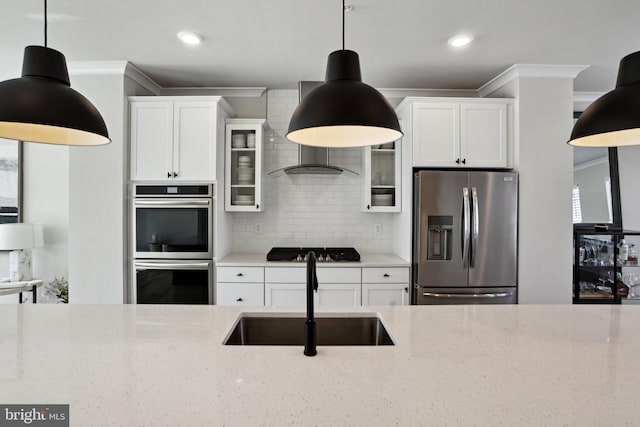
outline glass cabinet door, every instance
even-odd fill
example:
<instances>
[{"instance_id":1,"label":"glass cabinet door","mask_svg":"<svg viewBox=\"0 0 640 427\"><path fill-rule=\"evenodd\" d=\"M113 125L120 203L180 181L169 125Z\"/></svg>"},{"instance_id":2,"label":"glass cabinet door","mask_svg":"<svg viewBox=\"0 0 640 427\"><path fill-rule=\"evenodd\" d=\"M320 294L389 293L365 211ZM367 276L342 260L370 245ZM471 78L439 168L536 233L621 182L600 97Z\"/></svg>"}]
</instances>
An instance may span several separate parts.
<instances>
[{"instance_id":1,"label":"glass cabinet door","mask_svg":"<svg viewBox=\"0 0 640 427\"><path fill-rule=\"evenodd\" d=\"M255 212L264 210L261 199L262 149L265 119L226 119L226 172L225 211L238 211Z\"/></svg>"},{"instance_id":2,"label":"glass cabinet door","mask_svg":"<svg viewBox=\"0 0 640 427\"><path fill-rule=\"evenodd\" d=\"M400 212L401 208L400 202L401 162L400 150L401 148L401 141L397 141L386 144L376 145L370 147L366 147L364 153L364 166L363 205L362 210L365 212Z\"/></svg>"}]
</instances>

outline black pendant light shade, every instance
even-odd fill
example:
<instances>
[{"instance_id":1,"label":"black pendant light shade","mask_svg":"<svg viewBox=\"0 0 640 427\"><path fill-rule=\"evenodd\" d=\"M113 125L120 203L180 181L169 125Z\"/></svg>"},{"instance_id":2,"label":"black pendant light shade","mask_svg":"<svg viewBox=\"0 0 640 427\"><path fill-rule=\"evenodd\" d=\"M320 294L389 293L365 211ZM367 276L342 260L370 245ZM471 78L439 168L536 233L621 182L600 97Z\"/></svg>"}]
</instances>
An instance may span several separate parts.
<instances>
[{"instance_id":1,"label":"black pendant light shade","mask_svg":"<svg viewBox=\"0 0 640 427\"><path fill-rule=\"evenodd\" d=\"M105 122L96 108L87 98L71 88L65 58L63 54L51 48L39 46L26 46L25 51L21 78L0 82L0 137L24 141L66 145L102 145L110 142Z\"/></svg>"},{"instance_id":2,"label":"black pendant light shade","mask_svg":"<svg viewBox=\"0 0 640 427\"><path fill-rule=\"evenodd\" d=\"M304 145L328 147L356 147L380 144L396 141L403 136L394 110L385 97L372 87L362 83L358 53L348 50L339 50L331 53L328 58L326 77L326 82L309 93L300 103L292 115L287 135L288 140Z\"/></svg>"},{"instance_id":3,"label":"black pendant light shade","mask_svg":"<svg viewBox=\"0 0 640 427\"><path fill-rule=\"evenodd\" d=\"M573 129L570 139L569 144L577 146L596 147L605 147L635 145L640 145L640 51L626 56L621 60L615 89L596 100L580 115Z\"/></svg>"}]
</instances>

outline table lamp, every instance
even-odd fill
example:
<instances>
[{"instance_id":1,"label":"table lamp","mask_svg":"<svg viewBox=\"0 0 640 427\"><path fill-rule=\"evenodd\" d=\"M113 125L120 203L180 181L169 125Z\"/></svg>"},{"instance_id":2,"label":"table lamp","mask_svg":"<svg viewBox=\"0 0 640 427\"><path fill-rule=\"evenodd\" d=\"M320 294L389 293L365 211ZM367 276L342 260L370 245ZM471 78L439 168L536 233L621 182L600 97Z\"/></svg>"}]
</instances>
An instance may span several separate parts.
<instances>
[{"instance_id":1,"label":"table lamp","mask_svg":"<svg viewBox=\"0 0 640 427\"><path fill-rule=\"evenodd\" d=\"M10 223L8 224L0 224L0 250L10 250L10 267L9 272L11 282L32 280L31 255L30 249L36 247L40 247L44 245L43 232L42 224Z\"/></svg>"}]
</instances>

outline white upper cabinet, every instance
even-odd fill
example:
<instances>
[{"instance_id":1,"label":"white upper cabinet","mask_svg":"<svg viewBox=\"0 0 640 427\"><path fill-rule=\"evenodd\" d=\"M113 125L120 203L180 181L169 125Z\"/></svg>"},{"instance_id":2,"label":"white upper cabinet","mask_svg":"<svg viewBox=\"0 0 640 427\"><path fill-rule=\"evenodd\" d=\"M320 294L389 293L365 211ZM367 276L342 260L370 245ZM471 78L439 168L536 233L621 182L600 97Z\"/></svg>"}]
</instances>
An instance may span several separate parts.
<instances>
[{"instance_id":1,"label":"white upper cabinet","mask_svg":"<svg viewBox=\"0 0 640 427\"><path fill-rule=\"evenodd\" d=\"M130 97L131 157L131 179L135 181L216 181L216 137L221 117L223 121L229 114L231 110L221 97L151 97Z\"/></svg>"},{"instance_id":2,"label":"white upper cabinet","mask_svg":"<svg viewBox=\"0 0 640 427\"><path fill-rule=\"evenodd\" d=\"M451 98L408 98L398 107L399 111L410 108L410 114L402 114L413 122L407 127L412 133L411 138L413 149L413 167L459 168L510 168L509 156L509 109L513 101L509 99Z\"/></svg>"},{"instance_id":3,"label":"white upper cabinet","mask_svg":"<svg viewBox=\"0 0 640 427\"><path fill-rule=\"evenodd\" d=\"M467 167L494 167L498 168L507 167L508 128L507 123L507 104L503 103L460 103L460 157Z\"/></svg>"},{"instance_id":4,"label":"white upper cabinet","mask_svg":"<svg viewBox=\"0 0 640 427\"><path fill-rule=\"evenodd\" d=\"M130 108L131 122L130 120L131 133L131 180L150 180L169 179L168 173L172 171L173 129L173 102L131 102Z\"/></svg>"},{"instance_id":5,"label":"white upper cabinet","mask_svg":"<svg viewBox=\"0 0 640 427\"><path fill-rule=\"evenodd\" d=\"M459 131L460 114L458 103L419 103L415 104L413 108L413 152L414 166L452 167L456 165L456 160L460 158Z\"/></svg>"}]
</instances>

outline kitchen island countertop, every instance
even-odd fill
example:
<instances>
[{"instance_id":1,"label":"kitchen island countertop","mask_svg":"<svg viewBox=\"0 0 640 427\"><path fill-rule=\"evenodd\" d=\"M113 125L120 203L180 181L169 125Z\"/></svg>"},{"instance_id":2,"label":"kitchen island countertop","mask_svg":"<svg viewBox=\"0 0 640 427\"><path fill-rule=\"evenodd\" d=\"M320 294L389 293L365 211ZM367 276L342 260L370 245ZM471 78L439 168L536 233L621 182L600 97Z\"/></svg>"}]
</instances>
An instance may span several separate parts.
<instances>
[{"instance_id":1,"label":"kitchen island countertop","mask_svg":"<svg viewBox=\"0 0 640 427\"><path fill-rule=\"evenodd\" d=\"M223 340L241 311L270 312L301 310L289 309L204 306L68 305L0 305L0 403L69 404L71 425L230 425L353 425L374 426L405 425L611 425L638 424L637 390L640 386L640 311L636 306L560 305L550 306L520 305L369 307L349 308L356 312L380 312L397 345L378 347L318 347L317 357L304 357L301 346L265 347L223 346Z\"/></svg>"}]
</instances>

